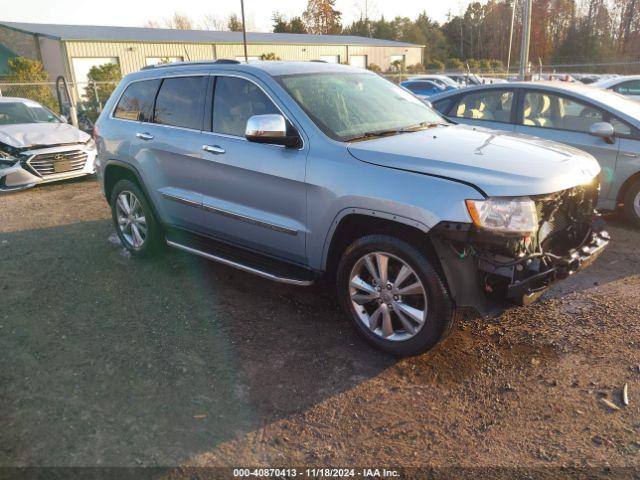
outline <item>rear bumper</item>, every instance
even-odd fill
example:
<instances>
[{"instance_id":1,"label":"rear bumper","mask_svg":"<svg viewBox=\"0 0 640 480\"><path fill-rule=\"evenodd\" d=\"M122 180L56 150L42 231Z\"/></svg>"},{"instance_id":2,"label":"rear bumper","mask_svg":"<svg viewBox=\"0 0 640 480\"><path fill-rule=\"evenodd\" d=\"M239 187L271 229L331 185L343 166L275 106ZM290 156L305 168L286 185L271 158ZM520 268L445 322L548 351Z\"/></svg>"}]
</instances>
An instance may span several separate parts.
<instances>
[{"instance_id":1,"label":"rear bumper","mask_svg":"<svg viewBox=\"0 0 640 480\"><path fill-rule=\"evenodd\" d=\"M495 316L512 304L527 305L535 301L552 285L591 265L602 253L609 243L610 235L602 229L601 221L596 219L591 226L583 242L561 256L545 253L519 258L511 258L488 255L472 240L473 227L469 224L454 224L446 223L438 225L431 234L431 238L447 281L452 296L458 306L472 307L485 317Z\"/></svg>"}]
</instances>

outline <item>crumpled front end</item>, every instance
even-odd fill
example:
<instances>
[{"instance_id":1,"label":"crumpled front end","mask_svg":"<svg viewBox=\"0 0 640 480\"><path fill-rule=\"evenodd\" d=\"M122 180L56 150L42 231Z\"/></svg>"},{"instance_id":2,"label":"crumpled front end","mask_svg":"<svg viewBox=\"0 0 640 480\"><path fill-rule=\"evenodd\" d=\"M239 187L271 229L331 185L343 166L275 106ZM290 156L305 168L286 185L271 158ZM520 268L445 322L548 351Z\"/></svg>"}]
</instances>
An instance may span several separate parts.
<instances>
[{"instance_id":1,"label":"crumpled front end","mask_svg":"<svg viewBox=\"0 0 640 480\"><path fill-rule=\"evenodd\" d=\"M91 139L86 143L52 146L44 146L32 148L13 148L4 144L0 144L0 192L9 192L27 189L39 184L72 178L91 174L95 172L96 150L94 143Z\"/></svg>"},{"instance_id":2,"label":"crumpled front end","mask_svg":"<svg viewBox=\"0 0 640 480\"><path fill-rule=\"evenodd\" d=\"M508 303L529 304L541 296L552 284L569 276L591 264L603 252L610 240L609 234L604 230L604 222L595 211L598 194L597 182L591 184L578 186L552 194L532 197L537 211L538 227L536 232L528 234L490 232L476 227L472 224L443 222L435 227L431 236L454 298L459 306L472 306L485 316L498 312Z\"/></svg>"}]
</instances>

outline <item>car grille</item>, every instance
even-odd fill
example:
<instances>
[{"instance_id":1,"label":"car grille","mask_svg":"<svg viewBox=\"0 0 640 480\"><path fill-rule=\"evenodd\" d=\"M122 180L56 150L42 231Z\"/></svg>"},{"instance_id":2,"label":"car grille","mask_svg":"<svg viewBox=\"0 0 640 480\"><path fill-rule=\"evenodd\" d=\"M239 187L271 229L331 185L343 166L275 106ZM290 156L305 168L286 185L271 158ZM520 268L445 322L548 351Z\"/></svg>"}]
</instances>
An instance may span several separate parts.
<instances>
[{"instance_id":1,"label":"car grille","mask_svg":"<svg viewBox=\"0 0 640 480\"><path fill-rule=\"evenodd\" d=\"M75 171L82 170L85 166L88 156L86 152L79 150L72 151L38 154L29 161L29 165L40 175L44 177L50 175Z\"/></svg>"},{"instance_id":2,"label":"car grille","mask_svg":"<svg viewBox=\"0 0 640 480\"><path fill-rule=\"evenodd\" d=\"M594 180L593 184L576 187L542 197L535 198L536 207L539 221L538 239L543 250L558 253L563 253L570 249L578 246L588 232L597 202L598 194L598 185Z\"/></svg>"}]
</instances>

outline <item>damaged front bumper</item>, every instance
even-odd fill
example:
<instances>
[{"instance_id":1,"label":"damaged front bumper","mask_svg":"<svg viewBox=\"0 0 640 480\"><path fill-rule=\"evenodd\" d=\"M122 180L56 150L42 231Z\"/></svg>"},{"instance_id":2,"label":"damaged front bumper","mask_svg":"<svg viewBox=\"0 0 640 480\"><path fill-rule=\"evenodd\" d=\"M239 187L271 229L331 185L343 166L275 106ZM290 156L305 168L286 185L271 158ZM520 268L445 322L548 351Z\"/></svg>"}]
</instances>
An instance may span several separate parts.
<instances>
[{"instance_id":1,"label":"damaged front bumper","mask_svg":"<svg viewBox=\"0 0 640 480\"><path fill-rule=\"evenodd\" d=\"M69 145L48 147L42 147L35 149L24 149L14 156L15 158L0 157L0 192L13 192L27 189L41 183L46 183L88 175L95 173L96 151L95 146L84 144Z\"/></svg>"},{"instance_id":2,"label":"damaged front bumper","mask_svg":"<svg viewBox=\"0 0 640 480\"><path fill-rule=\"evenodd\" d=\"M601 254L610 242L610 235L603 229L604 223L597 215L585 228L587 233L582 237L584 240L561 254L540 251L525 255L511 257L488 250L485 242L479 241L475 228L470 224L443 222L436 227L431 238L454 299L457 305L472 307L485 317L494 316L502 311L511 304L528 305L537 299L553 284L592 264ZM494 237L493 241L497 243L501 240Z\"/></svg>"}]
</instances>

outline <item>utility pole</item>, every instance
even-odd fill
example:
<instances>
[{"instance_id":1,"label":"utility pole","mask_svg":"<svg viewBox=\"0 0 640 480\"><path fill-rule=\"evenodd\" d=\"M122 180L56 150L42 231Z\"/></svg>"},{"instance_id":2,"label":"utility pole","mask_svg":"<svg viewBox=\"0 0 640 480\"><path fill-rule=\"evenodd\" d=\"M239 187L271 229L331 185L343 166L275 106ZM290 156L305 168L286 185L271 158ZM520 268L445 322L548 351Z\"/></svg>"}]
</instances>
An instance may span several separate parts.
<instances>
[{"instance_id":1,"label":"utility pole","mask_svg":"<svg viewBox=\"0 0 640 480\"><path fill-rule=\"evenodd\" d=\"M512 5L512 12L510 30L509 42L507 62L507 74L509 74L512 50L513 36L514 25L515 17L515 12L517 1L518 0L513 0Z\"/></svg>"},{"instance_id":2,"label":"utility pole","mask_svg":"<svg viewBox=\"0 0 640 480\"><path fill-rule=\"evenodd\" d=\"M531 22L532 6L532 0L524 0L523 32L521 50L519 79L524 81L528 71L530 41Z\"/></svg>"},{"instance_id":3,"label":"utility pole","mask_svg":"<svg viewBox=\"0 0 640 480\"><path fill-rule=\"evenodd\" d=\"M248 64L247 42L246 37L246 24L245 19L244 4L244 0L240 0L241 6L242 25L243 39L244 54L245 60Z\"/></svg>"}]
</instances>

